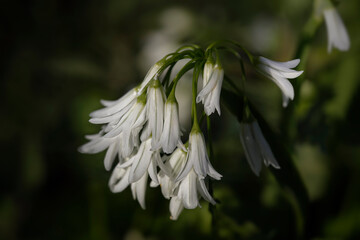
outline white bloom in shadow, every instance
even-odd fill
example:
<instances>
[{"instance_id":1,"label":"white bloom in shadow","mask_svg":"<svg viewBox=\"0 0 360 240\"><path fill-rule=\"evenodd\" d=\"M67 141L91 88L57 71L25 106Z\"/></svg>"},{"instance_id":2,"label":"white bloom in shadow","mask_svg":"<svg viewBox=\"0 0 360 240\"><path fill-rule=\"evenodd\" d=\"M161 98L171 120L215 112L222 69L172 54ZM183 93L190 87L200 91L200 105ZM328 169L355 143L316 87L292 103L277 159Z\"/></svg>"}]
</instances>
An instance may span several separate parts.
<instances>
[{"instance_id":1,"label":"white bloom in shadow","mask_svg":"<svg viewBox=\"0 0 360 240\"><path fill-rule=\"evenodd\" d=\"M145 202L146 188L148 176L146 172L138 181L131 183L129 181L130 167L123 168L119 163L114 169L108 183L110 189L113 193L117 193L121 192L125 189L131 184L131 187L132 195L135 201L137 199L140 205L144 210L145 208Z\"/></svg>"},{"instance_id":2,"label":"white bloom in shadow","mask_svg":"<svg viewBox=\"0 0 360 240\"><path fill-rule=\"evenodd\" d=\"M240 123L240 138L245 154L247 160L253 172L258 176L259 176L262 166L262 161L267 166L271 165L275 168L279 169L280 167L276 160L268 143L264 137L260 128L257 121L253 121L249 123L246 122Z\"/></svg>"},{"instance_id":3,"label":"white bloom in shadow","mask_svg":"<svg viewBox=\"0 0 360 240\"><path fill-rule=\"evenodd\" d=\"M204 67L203 76L203 88L197 96L196 101L197 103L202 102L204 106L204 111L208 116L212 114L216 109L219 115L221 114L220 105L220 97L223 79L224 75L224 71L219 64L214 64L209 61L207 61Z\"/></svg>"},{"instance_id":4,"label":"white bloom in shadow","mask_svg":"<svg viewBox=\"0 0 360 240\"><path fill-rule=\"evenodd\" d=\"M327 29L328 43L328 53L330 53L333 46L341 51L345 51L349 50L350 46L350 42L348 34L345 26L338 12L335 7L331 7L323 10L323 14L324 16Z\"/></svg>"},{"instance_id":5,"label":"white bloom in shadow","mask_svg":"<svg viewBox=\"0 0 360 240\"><path fill-rule=\"evenodd\" d=\"M283 103L283 107L287 106L290 99L293 100L294 98L294 90L292 85L288 79L292 79L297 77L301 75L304 71L298 71L291 69L296 67L300 63L300 59L297 59L285 62L279 62L270 60L264 57L259 57L256 65L256 69L262 74L266 77L273 81L282 91Z\"/></svg>"}]
</instances>

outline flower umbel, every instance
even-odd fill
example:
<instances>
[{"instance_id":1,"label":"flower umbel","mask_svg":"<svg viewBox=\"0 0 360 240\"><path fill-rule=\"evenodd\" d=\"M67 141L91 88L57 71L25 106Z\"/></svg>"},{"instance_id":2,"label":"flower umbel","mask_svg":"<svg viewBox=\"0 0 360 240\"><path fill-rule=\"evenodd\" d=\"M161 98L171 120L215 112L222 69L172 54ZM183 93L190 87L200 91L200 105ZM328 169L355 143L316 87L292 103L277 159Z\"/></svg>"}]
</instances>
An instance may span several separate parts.
<instances>
[{"instance_id":1,"label":"flower umbel","mask_svg":"<svg viewBox=\"0 0 360 240\"><path fill-rule=\"evenodd\" d=\"M275 82L281 89L283 96L283 106L287 105L289 100L294 98L294 90L288 79L295 78L303 73L292 69L299 65L299 59L286 62L276 62L263 57L255 58L243 48L236 44L229 47L216 42L204 50L195 45L186 46L166 56L150 68L142 83L128 92L122 97L114 101L101 100L103 108L90 113L90 122L94 124L102 124L101 129L98 134L87 136L88 142L79 148L80 152L93 154L106 150L104 161L105 169L109 171L113 168L109 183L109 187L112 192L121 192L130 186L134 199L137 199L141 207L145 209L145 196L149 178L151 187L160 186L162 194L165 198L170 200L169 210L171 215L171 219L176 220L184 209L193 209L200 206L201 197L211 204L216 204L212 192L211 180L219 180L223 177L212 166L215 155L213 150L211 116L216 110L220 116L220 97L225 79L225 88L233 87L231 95L237 97L232 98L227 95L227 99L234 100L233 105L240 104L240 109L246 108L250 102L247 97L227 75L224 79L224 72L218 52L222 50L230 50L241 62L240 69L242 73L238 81L246 81L244 61ZM259 176L263 161L266 166L271 165L276 168L280 168L267 141L264 137L258 124L253 118L244 118L242 113L237 116L240 122L241 141L251 168ZM192 93L191 117L192 127L187 139L182 139L183 131L179 119L179 105L175 95L177 85L185 73L193 69L192 89L188 91ZM171 79L173 68L179 60L189 60L179 72ZM202 91L197 91L199 75L203 75ZM203 134L204 118L207 124L207 141ZM196 105L201 102L205 108L199 110ZM215 55L217 61L212 61ZM224 90L223 95L228 93Z\"/></svg>"}]
</instances>

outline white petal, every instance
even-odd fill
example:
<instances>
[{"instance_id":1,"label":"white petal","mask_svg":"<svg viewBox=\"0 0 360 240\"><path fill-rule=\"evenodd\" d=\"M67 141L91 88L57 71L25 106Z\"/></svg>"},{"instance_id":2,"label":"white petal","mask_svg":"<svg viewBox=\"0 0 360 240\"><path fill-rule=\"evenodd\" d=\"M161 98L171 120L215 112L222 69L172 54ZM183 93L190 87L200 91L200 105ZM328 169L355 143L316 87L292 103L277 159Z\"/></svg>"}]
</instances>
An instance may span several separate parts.
<instances>
[{"instance_id":1,"label":"white petal","mask_svg":"<svg viewBox=\"0 0 360 240\"><path fill-rule=\"evenodd\" d=\"M136 99L137 95L137 93L135 89L132 89L125 95L121 98L119 100L117 103L108 107L106 107L102 109L97 110L91 113L90 116L93 118L100 118L108 116L116 113L120 111L128 105L132 103Z\"/></svg>"},{"instance_id":2,"label":"white petal","mask_svg":"<svg viewBox=\"0 0 360 240\"><path fill-rule=\"evenodd\" d=\"M117 154L117 142L113 142L109 147L106 153L104 160L104 166L107 171L109 171L111 168L115 158Z\"/></svg>"},{"instance_id":3,"label":"white petal","mask_svg":"<svg viewBox=\"0 0 360 240\"><path fill-rule=\"evenodd\" d=\"M350 47L350 42L348 34L345 26L340 16L337 11L334 7L333 7L323 11L328 35L328 52L331 52L332 45L342 51L347 51Z\"/></svg>"},{"instance_id":4,"label":"white petal","mask_svg":"<svg viewBox=\"0 0 360 240\"><path fill-rule=\"evenodd\" d=\"M259 59L262 63L269 66L270 67L277 69L281 71L286 71L292 68L294 68L300 63L300 59L295 59L290 61L284 62L280 62L271 60L260 56Z\"/></svg>"},{"instance_id":5,"label":"white petal","mask_svg":"<svg viewBox=\"0 0 360 240\"><path fill-rule=\"evenodd\" d=\"M197 187L196 178L197 178L196 174L193 170L189 172L189 173L182 181L179 186L179 189L178 196L182 201L184 207L188 209L192 209L196 208L199 204L197 192Z\"/></svg>"},{"instance_id":6,"label":"white petal","mask_svg":"<svg viewBox=\"0 0 360 240\"><path fill-rule=\"evenodd\" d=\"M280 167L276 160L270 147L268 143L263 135L261 130L257 122L256 121L252 123L253 130L256 141L258 144L262 154L266 166L272 165L275 168L279 169Z\"/></svg>"},{"instance_id":7,"label":"white petal","mask_svg":"<svg viewBox=\"0 0 360 240\"><path fill-rule=\"evenodd\" d=\"M173 197L172 199L171 197L169 208L171 216L170 219L173 220L177 220L183 209L184 208L181 200L177 197Z\"/></svg>"},{"instance_id":8,"label":"white petal","mask_svg":"<svg viewBox=\"0 0 360 240\"><path fill-rule=\"evenodd\" d=\"M133 183L134 182L138 181L146 172L150 163L152 152L150 151L151 143L151 139L150 139L145 142L142 143L138 152L134 157L134 161L131 167L129 178L129 182Z\"/></svg>"},{"instance_id":9,"label":"white petal","mask_svg":"<svg viewBox=\"0 0 360 240\"><path fill-rule=\"evenodd\" d=\"M135 195L133 192L133 196L136 195L136 198L134 199L137 199L141 207L144 209L146 208L145 206L145 202L146 188L148 176L147 173L143 175L140 180L132 184L135 184L135 189L134 187Z\"/></svg>"},{"instance_id":10,"label":"white petal","mask_svg":"<svg viewBox=\"0 0 360 240\"><path fill-rule=\"evenodd\" d=\"M207 201L214 205L217 203L215 201L209 193L206 187L203 179L198 179L197 184L197 188L201 196Z\"/></svg>"}]
</instances>

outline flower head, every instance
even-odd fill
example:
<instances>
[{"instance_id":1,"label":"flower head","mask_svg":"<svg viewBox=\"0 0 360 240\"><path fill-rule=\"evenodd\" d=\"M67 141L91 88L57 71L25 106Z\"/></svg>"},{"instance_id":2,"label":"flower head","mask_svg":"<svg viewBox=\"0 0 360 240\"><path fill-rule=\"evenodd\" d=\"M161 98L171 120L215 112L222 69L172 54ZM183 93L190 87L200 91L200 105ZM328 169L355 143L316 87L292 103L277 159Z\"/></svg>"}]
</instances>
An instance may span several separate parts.
<instances>
[{"instance_id":1,"label":"flower head","mask_svg":"<svg viewBox=\"0 0 360 240\"><path fill-rule=\"evenodd\" d=\"M220 105L220 97L224 73L222 68L219 63L213 64L210 60L205 63L203 74L203 88L198 94L196 99L197 103L201 102L204 104L204 108L205 112L208 116L212 114L216 109L219 115L221 114Z\"/></svg>"},{"instance_id":2,"label":"flower head","mask_svg":"<svg viewBox=\"0 0 360 240\"><path fill-rule=\"evenodd\" d=\"M324 9L323 12L327 29L328 41L328 52L330 53L333 46L341 51L347 51L350 47L350 42L348 34L345 26L338 12L334 6L332 6L332 7Z\"/></svg>"},{"instance_id":3,"label":"flower head","mask_svg":"<svg viewBox=\"0 0 360 240\"><path fill-rule=\"evenodd\" d=\"M254 172L258 177L262 167L262 162L264 162L266 166L272 165L275 168L279 169L280 167L276 160L268 143L264 137L260 128L256 120L249 123L246 122L240 123L240 138L245 154L247 160L253 172Z\"/></svg>"},{"instance_id":4,"label":"flower head","mask_svg":"<svg viewBox=\"0 0 360 240\"><path fill-rule=\"evenodd\" d=\"M297 77L301 75L304 71L298 71L291 69L296 67L301 60L297 59L285 62L281 62L273 61L263 57L259 57L256 66L258 71L266 77L273 81L282 91L283 103L283 107L286 107L288 105L289 99L293 100L294 96L294 90L291 84L288 79L292 79Z\"/></svg>"}]
</instances>

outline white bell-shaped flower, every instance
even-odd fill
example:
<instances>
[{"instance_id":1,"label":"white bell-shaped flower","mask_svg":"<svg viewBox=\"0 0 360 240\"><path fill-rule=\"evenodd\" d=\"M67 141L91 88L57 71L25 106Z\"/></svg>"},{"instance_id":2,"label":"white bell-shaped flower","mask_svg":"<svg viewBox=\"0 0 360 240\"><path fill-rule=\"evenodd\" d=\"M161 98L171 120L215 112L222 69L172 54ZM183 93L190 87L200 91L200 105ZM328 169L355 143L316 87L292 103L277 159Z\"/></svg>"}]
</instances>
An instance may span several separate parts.
<instances>
[{"instance_id":1,"label":"white bell-shaped flower","mask_svg":"<svg viewBox=\"0 0 360 240\"><path fill-rule=\"evenodd\" d=\"M304 71L298 71L291 69L296 67L300 63L300 59L297 59L285 62L279 62L270 60L264 57L259 57L256 66L257 70L266 77L273 81L282 91L283 103L283 107L287 106L290 99L293 100L294 98L294 90L292 85L288 79L292 79L297 77L301 75Z\"/></svg>"},{"instance_id":2,"label":"white bell-shaped flower","mask_svg":"<svg viewBox=\"0 0 360 240\"><path fill-rule=\"evenodd\" d=\"M164 124L162 133L160 139L159 143L155 146L154 147L155 149L160 148L162 148L165 153L169 154L173 152L177 145L183 145L181 141L182 131L181 133L179 118L179 111L178 104L174 96L172 98L171 95L170 95L165 104Z\"/></svg>"},{"instance_id":3,"label":"white bell-shaped flower","mask_svg":"<svg viewBox=\"0 0 360 240\"><path fill-rule=\"evenodd\" d=\"M153 79L150 83L147 94L147 98L146 111L148 122L149 127L152 135L152 147L155 148L159 141L163 130L164 118L164 108L165 96L163 87L158 79Z\"/></svg>"},{"instance_id":4,"label":"white bell-shaped flower","mask_svg":"<svg viewBox=\"0 0 360 240\"><path fill-rule=\"evenodd\" d=\"M202 102L204 106L204 111L209 117L216 109L219 115L221 114L220 105L220 97L223 79L224 77L224 71L222 67L218 63L214 64L210 60L205 63L203 74L203 87L197 96L196 101L197 103Z\"/></svg>"},{"instance_id":5,"label":"white bell-shaped flower","mask_svg":"<svg viewBox=\"0 0 360 240\"><path fill-rule=\"evenodd\" d=\"M334 6L331 7L323 10L323 14L324 16L327 29L328 43L328 52L330 53L333 46L341 51L345 51L349 50L350 46L350 42L348 34L345 26L338 12Z\"/></svg>"},{"instance_id":6,"label":"white bell-shaped flower","mask_svg":"<svg viewBox=\"0 0 360 240\"><path fill-rule=\"evenodd\" d=\"M218 180L222 177L212 166L209 160L205 143L204 137L200 130L193 129L190 134L189 140L189 144L187 156L187 162L184 168L181 173L177 176L176 181L179 181L185 178L193 168L199 178L204 179L208 175L214 179Z\"/></svg>"},{"instance_id":7,"label":"white bell-shaped flower","mask_svg":"<svg viewBox=\"0 0 360 240\"><path fill-rule=\"evenodd\" d=\"M247 122L240 123L240 138L245 154L247 160L253 172L258 176L259 176L262 166L262 161L266 166L270 165L277 169L281 168L280 167L274 156L272 151L267 141L263 135L259 125L256 120L249 123Z\"/></svg>"}]
</instances>

